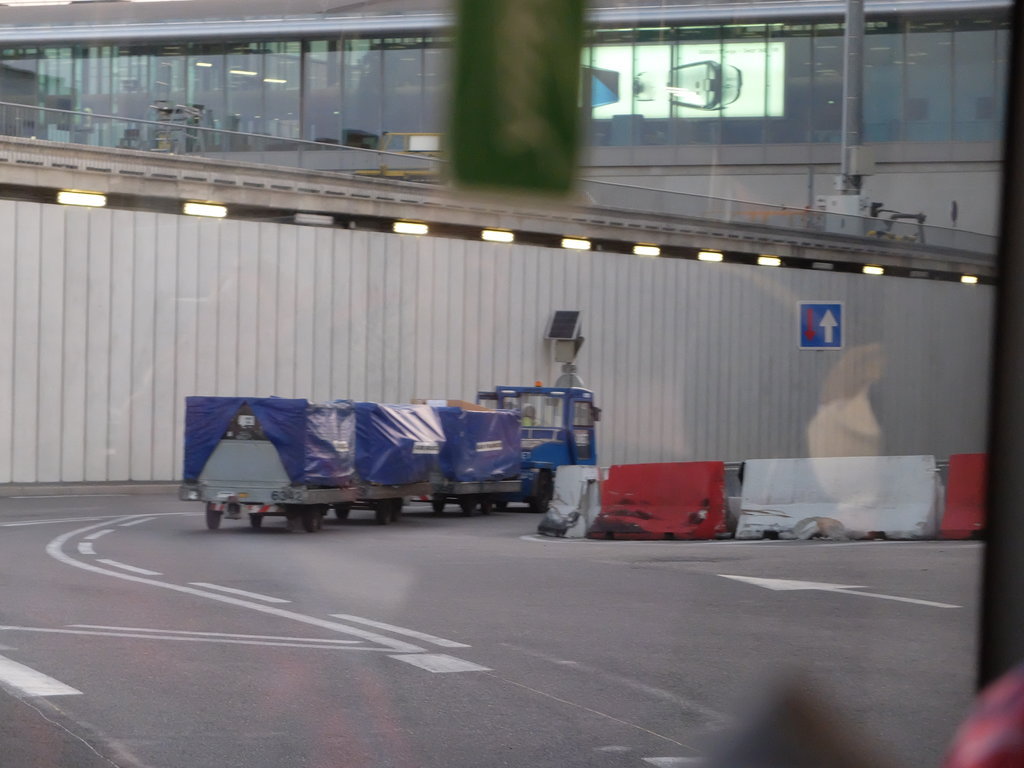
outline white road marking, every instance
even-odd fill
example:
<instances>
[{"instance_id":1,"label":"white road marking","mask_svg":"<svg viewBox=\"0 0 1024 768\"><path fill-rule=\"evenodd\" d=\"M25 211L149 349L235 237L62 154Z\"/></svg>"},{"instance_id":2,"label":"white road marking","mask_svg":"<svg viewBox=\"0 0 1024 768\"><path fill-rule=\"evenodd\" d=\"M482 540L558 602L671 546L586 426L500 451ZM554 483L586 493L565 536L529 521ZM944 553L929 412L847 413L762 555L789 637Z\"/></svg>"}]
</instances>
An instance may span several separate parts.
<instances>
[{"instance_id":1,"label":"white road marking","mask_svg":"<svg viewBox=\"0 0 1024 768\"><path fill-rule=\"evenodd\" d=\"M827 583L741 576L718 574L722 577L748 583L765 588L777 591L792 591L811 590L863 596L940 608L959 608L963 606L939 602L860 591L862 585L844 585Z\"/></svg>"},{"instance_id":2,"label":"white road marking","mask_svg":"<svg viewBox=\"0 0 1024 768\"><path fill-rule=\"evenodd\" d=\"M162 575L161 573L146 569L126 564L121 563L117 561L109 559L100 559L97 561L107 565L135 573L150 576L158 576Z\"/></svg>"},{"instance_id":3,"label":"white road marking","mask_svg":"<svg viewBox=\"0 0 1024 768\"><path fill-rule=\"evenodd\" d=\"M414 638L442 647L455 648L470 648L470 645L449 640L432 635L352 615L344 614L330 614L334 618L338 618L384 630L397 634Z\"/></svg>"},{"instance_id":4,"label":"white road marking","mask_svg":"<svg viewBox=\"0 0 1024 768\"><path fill-rule=\"evenodd\" d=\"M119 632L140 632L173 635L252 639L267 640L279 640L306 643L323 643L345 645L360 644L359 640L349 640L322 638L304 638L289 636L272 636L210 632L159 629L153 628L121 627L98 625L75 624L69 626L73 628L99 630L107 630Z\"/></svg>"},{"instance_id":5,"label":"white road marking","mask_svg":"<svg viewBox=\"0 0 1024 768\"><path fill-rule=\"evenodd\" d=\"M251 598L270 603L277 603L281 604L290 603L291 601L284 599L264 595L239 589L231 588L209 583L202 583L192 582L191 585Z\"/></svg>"},{"instance_id":6,"label":"white road marking","mask_svg":"<svg viewBox=\"0 0 1024 768\"><path fill-rule=\"evenodd\" d=\"M538 534L531 534L519 536L520 540L535 542L546 542L573 543L587 541L589 539L576 537L571 538L546 536ZM591 540L594 541L601 541L599 540Z\"/></svg>"},{"instance_id":7,"label":"white road marking","mask_svg":"<svg viewBox=\"0 0 1024 768\"><path fill-rule=\"evenodd\" d=\"M603 746L595 748L595 751L610 753L624 753L632 751L632 747L624 746L610 745L608 746Z\"/></svg>"},{"instance_id":8,"label":"white road marking","mask_svg":"<svg viewBox=\"0 0 1024 768\"><path fill-rule=\"evenodd\" d=\"M95 555L96 553L94 549L93 544L89 542L79 542L77 546L79 553L86 555Z\"/></svg>"},{"instance_id":9,"label":"white road marking","mask_svg":"<svg viewBox=\"0 0 1024 768\"><path fill-rule=\"evenodd\" d=\"M662 768L672 768L675 766L683 766L698 765L704 762L703 758L697 757L650 757L642 758L644 762Z\"/></svg>"},{"instance_id":10,"label":"white road marking","mask_svg":"<svg viewBox=\"0 0 1024 768\"><path fill-rule=\"evenodd\" d=\"M131 494L123 493L125 494L65 494L43 495L31 495L11 496L6 498L23 500L34 499L65 499L88 498L100 498L123 497Z\"/></svg>"},{"instance_id":11,"label":"white road marking","mask_svg":"<svg viewBox=\"0 0 1024 768\"><path fill-rule=\"evenodd\" d=\"M84 537L87 540L93 540L97 539L114 531L114 529L104 529Z\"/></svg>"},{"instance_id":12,"label":"white road marking","mask_svg":"<svg viewBox=\"0 0 1024 768\"><path fill-rule=\"evenodd\" d=\"M72 538L89 532L104 524L98 524L67 532L56 537L47 544L46 553L56 560L70 566L95 573L137 583L144 584L224 603L341 633L346 634L376 643L393 652L402 653L420 653L426 649L415 645L365 630L272 606L249 601L232 596L115 571L77 560L63 551L63 546Z\"/></svg>"},{"instance_id":13,"label":"white road marking","mask_svg":"<svg viewBox=\"0 0 1024 768\"><path fill-rule=\"evenodd\" d=\"M476 671L491 671L489 668L461 659L443 654L420 654L389 655L390 658L408 663L434 673L446 673Z\"/></svg>"},{"instance_id":14,"label":"white road marking","mask_svg":"<svg viewBox=\"0 0 1024 768\"><path fill-rule=\"evenodd\" d=\"M0 655L0 684L13 688L27 696L40 696L81 695L80 691L24 665Z\"/></svg>"},{"instance_id":15,"label":"white road marking","mask_svg":"<svg viewBox=\"0 0 1024 768\"><path fill-rule=\"evenodd\" d=\"M0 527L19 527L41 525L57 524L71 522L84 522L99 520L105 520L123 517L122 515L109 515L105 516L81 517L72 518L52 519L12 522L0 524Z\"/></svg>"},{"instance_id":16,"label":"white road marking","mask_svg":"<svg viewBox=\"0 0 1024 768\"><path fill-rule=\"evenodd\" d=\"M152 521L155 517L146 517L138 519L132 520L126 522L120 523L120 527L128 527Z\"/></svg>"},{"instance_id":17,"label":"white road marking","mask_svg":"<svg viewBox=\"0 0 1024 768\"><path fill-rule=\"evenodd\" d=\"M390 649L373 648L362 646L343 645L338 641L327 639L319 641L308 641L304 638L285 638L286 641L278 641L255 639L240 639L228 636L224 637L212 636L197 636L165 633L161 631L149 632L144 631L138 632L78 629L64 629L12 626L0 626L0 631L25 632L48 634L58 634L152 640L213 643L251 646L304 648L382 652ZM2 672L0 672L0 682L2 682ZM238 638L247 637L243 635Z\"/></svg>"}]
</instances>

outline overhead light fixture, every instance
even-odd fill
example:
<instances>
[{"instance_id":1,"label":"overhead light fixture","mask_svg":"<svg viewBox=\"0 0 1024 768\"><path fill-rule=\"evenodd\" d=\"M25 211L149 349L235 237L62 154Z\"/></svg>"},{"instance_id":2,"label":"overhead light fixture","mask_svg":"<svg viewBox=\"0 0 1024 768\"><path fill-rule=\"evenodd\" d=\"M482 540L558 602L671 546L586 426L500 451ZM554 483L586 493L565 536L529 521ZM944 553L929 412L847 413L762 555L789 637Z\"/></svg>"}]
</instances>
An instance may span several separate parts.
<instances>
[{"instance_id":1,"label":"overhead light fixture","mask_svg":"<svg viewBox=\"0 0 1024 768\"><path fill-rule=\"evenodd\" d=\"M99 193L81 192L77 191L65 190L57 193L57 203L64 205L69 205L91 207L102 207L106 206L107 200L106 196Z\"/></svg>"},{"instance_id":2,"label":"overhead light fixture","mask_svg":"<svg viewBox=\"0 0 1024 768\"><path fill-rule=\"evenodd\" d=\"M401 234L420 235L426 235L429 231L428 225L420 222L400 221L393 222L393 232Z\"/></svg>"},{"instance_id":3,"label":"overhead light fixture","mask_svg":"<svg viewBox=\"0 0 1024 768\"><path fill-rule=\"evenodd\" d=\"M561 247L566 249L581 250L591 250L591 243L589 240L580 238L564 237L561 241Z\"/></svg>"},{"instance_id":4,"label":"overhead light fixture","mask_svg":"<svg viewBox=\"0 0 1024 768\"><path fill-rule=\"evenodd\" d=\"M194 63L194 66L198 67L209 68L214 67L213 63L209 62L199 61Z\"/></svg>"},{"instance_id":5,"label":"overhead light fixture","mask_svg":"<svg viewBox=\"0 0 1024 768\"><path fill-rule=\"evenodd\" d=\"M301 212L296 212L293 217L293 222L296 224L306 225L333 226L335 222L333 216L320 214L316 214Z\"/></svg>"},{"instance_id":6,"label":"overhead light fixture","mask_svg":"<svg viewBox=\"0 0 1024 768\"><path fill-rule=\"evenodd\" d=\"M757 260L757 264L761 266L777 267L781 266L782 262L781 258L770 255L760 255Z\"/></svg>"},{"instance_id":7,"label":"overhead light fixture","mask_svg":"<svg viewBox=\"0 0 1024 768\"><path fill-rule=\"evenodd\" d=\"M632 251L634 255L649 257L657 257L661 255L660 247L655 245L638 243L634 245Z\"/></svg>"},{"instance_id":8,"label":"overhead light fixture","mask_svg":"<svg viewBox=\"0 0 1024 768\"><path fill-rule=\"evenodd\" d=\"M203 217L222 218L227 215L227 209L224 205L193 202L186 202L183 206L183 213L187 215Z\"/></svg>"},{"instance_id":9,"label":"overhead light fixture","mask_svg":"<svg viewBox=\"0 0 1024 768\"><path fill-rule=\"evenodd\" d=\"M258 72L253 71L232 69L228 73L243 76L257 76Z\"/></svg>"},{"instance_id":10,"label":"overhead light fixture","mask_svg":"<svg viewBox=\"0 0 1024 768\"><path fill-rule=\"evenodd\" d=\"M263 78L263 82L267 83L278 84L286 84L288 81L284 79L272 78Z\"/></svg>"},{"instance_id":11,"label":"overhead light fixture","mask_svg":"<svg viewBox=\"0 0 1024 768\"><path fill-rule=\"evenodd\" d=\"M697 256L698 260L709 262L722 262L724 257L721 252L713 251L703 250L698 252Z\"/></svg>"},{"instance_id":12,"label":"overhead light fixture","mask_svg":"<svg viewBox=\"0 0 1024 768\"><path fill-rule=\"evenodd\" d=\"M969 275L961 275L960 282L964 284L976 284L980 281L977 276Z\"/></svg>"},{"instance_id":13,"label":"overhead light fixture","mask_svg":"<svg viewBox=\"0 0 1024 768\"><path fill-rule=\"evenodd\" d=\"M884 268L874 265L866 265L862 267L862 272L867 275L884 275Z\"/></svg>"},{"instance_id":14,"label":"overhead light fixture","mask_svg":"<svg viewBox=\"0 0 1024 768\"><path fill-rule=\"evenodd\" d=\"M512 243L516 237L513 232L505 230L487 229L481 230L481 239L485 241L501 243Z\"/></svg>"}]
</instances>

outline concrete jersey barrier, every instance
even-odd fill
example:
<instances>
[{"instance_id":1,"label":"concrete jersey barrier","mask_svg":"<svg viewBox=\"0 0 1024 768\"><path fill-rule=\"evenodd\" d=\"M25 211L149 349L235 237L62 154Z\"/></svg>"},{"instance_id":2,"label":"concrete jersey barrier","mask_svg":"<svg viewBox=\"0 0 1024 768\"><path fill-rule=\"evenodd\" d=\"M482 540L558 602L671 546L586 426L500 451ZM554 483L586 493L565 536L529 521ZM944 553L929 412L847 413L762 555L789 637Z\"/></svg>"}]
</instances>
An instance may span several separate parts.
<instances>
[{"instance_id":1,"label":"concrete jersey barrier","mask_svg":"<svg viewBox=\"0 0 1024 768\"><path fill-rule=\"evenodd\" d=\"M749 460L744 466L742 504L736 534L737 539L783 538L787 539L826 538L859 538L922 539L935 538L938 527L937 513L938 479L934 456L854 457Z\"/></svg>"}]
</instances>

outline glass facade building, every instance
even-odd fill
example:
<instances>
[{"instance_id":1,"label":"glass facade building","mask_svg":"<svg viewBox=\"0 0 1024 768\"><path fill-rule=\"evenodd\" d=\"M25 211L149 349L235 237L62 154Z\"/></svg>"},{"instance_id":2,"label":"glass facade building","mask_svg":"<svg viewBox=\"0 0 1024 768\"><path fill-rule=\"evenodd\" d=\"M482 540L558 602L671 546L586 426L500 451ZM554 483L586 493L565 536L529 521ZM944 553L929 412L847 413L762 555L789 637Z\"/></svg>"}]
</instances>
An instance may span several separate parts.
<instances>
[{"instance_id":1,"label":"glass facade building","mask_svg":"<svg viewBox=\"0 0 1024 768\"><path fill-rule=\"evenodd\" d=\"M159 108L176 105L201 106L198 124L220 129L373 148L385 132L442 132L451 39L443 34L393 34L389 36L344 35L329 39L238 40L131 44L49 44L0 48L0 101L135 119L157 119ZM589 143L596 146L787 144L839 141L842 115L843 28L840 19L765 21L758 23L592 29L584 53L581 98ZM1009 37L1009 15L986 10L974 15L868 17L865 47L864 139L868 142L989 142L1001 139ZM78 119L47 125L41 138L113 146L133 146L138 137L116 123ZM4 124L7 134L36 135L35 125Z\"/></svg>"}]
</instances>

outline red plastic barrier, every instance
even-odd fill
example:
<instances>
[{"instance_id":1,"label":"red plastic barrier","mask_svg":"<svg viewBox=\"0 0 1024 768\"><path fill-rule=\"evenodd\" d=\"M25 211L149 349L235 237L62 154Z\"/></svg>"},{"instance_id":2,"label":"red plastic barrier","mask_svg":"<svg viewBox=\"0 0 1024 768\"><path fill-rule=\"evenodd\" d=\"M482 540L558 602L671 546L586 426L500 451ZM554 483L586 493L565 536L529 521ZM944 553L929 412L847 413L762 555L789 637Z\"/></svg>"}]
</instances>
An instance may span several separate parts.
<instances>
[{"instance_id":1,"label":"red plastic barrier","mask_svg":"<svg viewBox=\"0 0 1024 768\"><path fill-rule=\"evenodd\" d=\"M723 461L622 465L612 466L602 486L601 510L588 532L588 538L649 540L672 539L710 539L726 531L724 481L725 469Z\"/></svg>"},{"instance_id":2,"label":"red plastic barrier","mask_svg":"<svg viewBox=\"0 0 1024 768\"><path fill-rule=\"evenodd\" d=\"M979 537L984 529L985 521L985 495L987 472L987 454L958 454L950 456L946 488L946 504L940 531L940 539L966 539Z\"/></svg>"}]
</instances>

